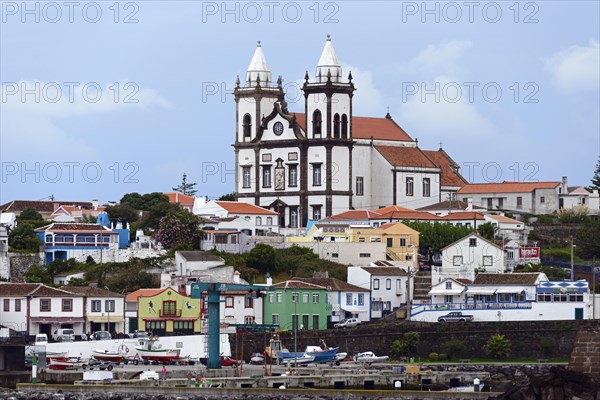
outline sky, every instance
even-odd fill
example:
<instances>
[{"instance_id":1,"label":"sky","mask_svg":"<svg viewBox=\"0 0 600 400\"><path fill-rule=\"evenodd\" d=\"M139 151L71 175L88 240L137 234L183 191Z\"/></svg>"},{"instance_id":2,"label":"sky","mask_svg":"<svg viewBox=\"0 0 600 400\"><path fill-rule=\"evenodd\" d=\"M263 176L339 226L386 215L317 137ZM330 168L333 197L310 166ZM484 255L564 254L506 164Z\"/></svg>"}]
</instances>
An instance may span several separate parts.
<instances>
[{"instance_id":1,"label":"sky","mask_svg":"<svg viewBox=\"0 0 600 400\"><path fill-rule=\"evenodd\" d=\"M346 76L351 71L355 88L353 115L383 118L388 111L396 122L425 149L443 148L452 156L469 182L556 181L567 175L569 185L589 185L600 153L600 2L594 1L426 1L264 1L250 2L174 1L105 1L41 2L1 1L0 42L0 204L15 199L42 200L117 201L126 193L167 192L180 183L184 172L197 186L198 194L212 199L235 190L234 173L235 103L232 94L237 75L242 81L259 39L274 79L282 75L290 111L304 112L303 98L299 90L307 70L312 80L328 33Z\"/></svg>"}]
</instances>

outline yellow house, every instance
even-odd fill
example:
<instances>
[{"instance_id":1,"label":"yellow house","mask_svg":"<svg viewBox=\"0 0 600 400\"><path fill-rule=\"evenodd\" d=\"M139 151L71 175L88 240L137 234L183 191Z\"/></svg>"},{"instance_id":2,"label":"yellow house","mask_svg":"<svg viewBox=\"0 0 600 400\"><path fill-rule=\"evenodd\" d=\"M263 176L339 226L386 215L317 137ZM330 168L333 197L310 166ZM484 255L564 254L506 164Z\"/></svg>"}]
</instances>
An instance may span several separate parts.
<instances>
[{"instance_id":1,"label":"yellow house","mask_svg":"<svg viewBox=\"0 0 600 400\"><path fill-rule=\"evenodd\" d=\"M192 298L181 294L171 287L167 287L157 293L147 296L140 296L138 299L138 330L146 331L156 335L188 335L201 332L201 314L202 313L201 300Z\"/></svg>"},{"instance_id":2,"label":"yellow house","mask_svg":"<svg viewBox=\"0 0 600 400\"><path fill-rule=\"evenodd\" d=\"M352 242L383 242L386 246L386 256L388 260L407 262L415 261L417 256L419 244L419 232L399 222L394 223L387 223L382 225L378 228L372 228L356 229L352 231L351 238Z\"/></svg>"}]
</instances>

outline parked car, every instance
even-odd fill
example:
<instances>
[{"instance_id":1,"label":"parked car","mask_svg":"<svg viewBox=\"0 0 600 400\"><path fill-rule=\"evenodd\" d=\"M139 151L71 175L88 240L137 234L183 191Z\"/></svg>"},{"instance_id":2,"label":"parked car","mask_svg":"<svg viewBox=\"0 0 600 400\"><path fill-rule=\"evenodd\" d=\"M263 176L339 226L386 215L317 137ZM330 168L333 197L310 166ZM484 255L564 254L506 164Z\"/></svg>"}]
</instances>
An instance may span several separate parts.
<instances>
[{"instance_id":1,"label":"parked car","mask_svg":"<svg viewBox=\"0 0 600 400\"><path fill-rule=\"evenodd\" d=\"M361 324L361 323L362 322L355 318L349 318L341 321L335 324L334 323L334 328L351 328Z\"/></svg>"},{"instance_id":2,"label":"parked car","mask_svg":"<svg viewBox=\"0 0 600 400\"><path fill-rule=\"evenodd\" d=\"M35 339L34 345L39 346L44 346L48 344L48 338L47 334L43 333L39 333L41 334L36 334Z\"/></svg>"},{"instance_id":3,"label":"parked car","mask_svg":"<svg viewBox=\"0 0 600 400\"><path fill-rule=\"evenodd\" d=\"M462 322L471 321L475 318L471 315L466 315L461 312L451 312L447 314L439 317L438 318L438 322Z\"/></svg>"},{"instance_id":4,"label":"parked car","mask_svg":"<svg viewBox=\"0 0 600 400\"><path fill-rule=\"evenodd\" d=\"M233 367L237 367L240 363L240 361L238 360L232 359L231 357L227 356L221 356L220 358L220 362L221 366L226 367L232 366Z\"/></svg>"},{"instance_id":5,"label":"parked car","mask_svg":"<svg viewBox=\"0 0 600 400\"><path fill-rule=\"evenodd\" d=\"M92 340L108 340L112 339L111 334L107 331L97 331L92 334Z\"/></svg>"},{"instance_id":6,"label":"parked car","mask_svg":"<svg viewBox=\"0 0 600 400\"><path fill-rule=\"evenodd\" d=\"M52 334L52 339L57 342L68 341L75 341L75 335L73 329L67 328L59 328L61 329L56 329Z\"/></svg>"}]
</instances>

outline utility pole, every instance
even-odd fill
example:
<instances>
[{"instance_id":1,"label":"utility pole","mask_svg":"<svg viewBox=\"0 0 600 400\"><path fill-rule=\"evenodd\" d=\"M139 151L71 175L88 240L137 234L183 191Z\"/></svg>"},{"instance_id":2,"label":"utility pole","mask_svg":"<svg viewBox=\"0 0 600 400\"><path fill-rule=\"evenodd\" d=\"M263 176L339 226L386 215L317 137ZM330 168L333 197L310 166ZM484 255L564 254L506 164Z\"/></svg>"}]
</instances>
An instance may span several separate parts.
<instances>
[{"instance_id":1,"label":"utility pole","mask_svg":"<svg viewBox=\"0 0 600 400\"><path fill-rule=\"evenodd\" d=\"M574 264L574 256L573 254L575 245L573 243L573 236L570 237L571 257L571 281L575 281Z\"/></svg>"}]
</instances>

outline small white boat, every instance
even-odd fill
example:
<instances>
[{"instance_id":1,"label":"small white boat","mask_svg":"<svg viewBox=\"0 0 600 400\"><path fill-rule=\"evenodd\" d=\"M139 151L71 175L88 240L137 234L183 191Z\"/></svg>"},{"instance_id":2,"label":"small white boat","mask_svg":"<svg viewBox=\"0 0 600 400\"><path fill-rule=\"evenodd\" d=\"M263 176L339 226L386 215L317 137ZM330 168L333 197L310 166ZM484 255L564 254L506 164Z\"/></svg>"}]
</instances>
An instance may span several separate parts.
<instances>
[{"instance_id":1,"label":"small white boat","mask_svg":"<svg viewBox=\"0 0 600 400\"><path fill-rule=\"evenodd\" d=\"M159 342L157 337L147 338L139 339L139 344L134 347L142 359L150 361L167 362L171 362L179 359L180 355L181 349L175 349L163 348Z\"/></svg>"},{"instance_id":2,"label":"small white boat","mask_svg":"<svg viewBox=\"0 0 600 400\"><path fill-rule=\"evenodd\" d=\"M86 360L76 357L77 358L57 359L51 359L48 368L51 370L61 370L76 369L82 367L86 365Z\"/></svg>"},{"instance_id":3,"label":"small white boat","mask_svg":"<svg viewBox=\"0 0 600 400\"><path fill-rule=\"evenodd\" d=\"M255 353L251 356L250 361L250 363L259 365L264 363L264 356L260 353Z\"/></svg>"},{"instance_id":4,"label":"small white boat","mask_svg":"<svg viewBox=\"0 0 600 400\"><path fill-rule=\"evenodd\" d=\"M315 357L311 355L304 354L299 356L284 359L283 362L285 362L288 367L290 366L299 365L309 364L310 363L315 362Z\"/></svg>"},{"instance_id":5,"label":"small white boat","mask_svg":"<svg viewBox=\"0 0 600 400\"><path fill-rule=\"evenodd\" d=\"M334 360L339 362L345 360L348 355L348 353L346 352L338 352L335 356Z\"/></svg>"},{"instance_id":6,"label":"small white boat","mask_svg":"<svg viewBox=\"0 0 600 400\"><path fill-rule=\"evenodd\" d=\"M122 362L127 353L121 349L115 351L115 350L109 351L111 350L106 350L92 349L92 355L96 360L105 361L109 361L118 363Z\"/></svg>"},{"instance_id":7,"label":"small white boat","mask_svg":"<svg viewBox=\"0 0 600 400\"><path fill-rule=\"evenodd\" d=\"M355 362L372 364L370 363L382 362L387 360L390 358L387 356L376 356L373 352L369 351L366 352L362 352L353 357Z\"/></svg>"}]
</instances>

